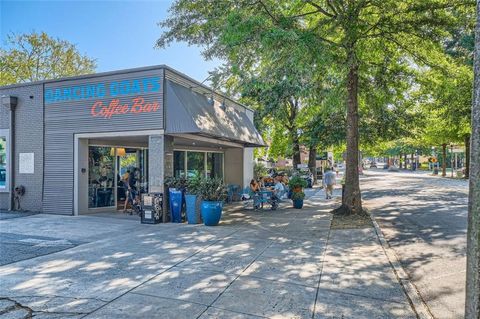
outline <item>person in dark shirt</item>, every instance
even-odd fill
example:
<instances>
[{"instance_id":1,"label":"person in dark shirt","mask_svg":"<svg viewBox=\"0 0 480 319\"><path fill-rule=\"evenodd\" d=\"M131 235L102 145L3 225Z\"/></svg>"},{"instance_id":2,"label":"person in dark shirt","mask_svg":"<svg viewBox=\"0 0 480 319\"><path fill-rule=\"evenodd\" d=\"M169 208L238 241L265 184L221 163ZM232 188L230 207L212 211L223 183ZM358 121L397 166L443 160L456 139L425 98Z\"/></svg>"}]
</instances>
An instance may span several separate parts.
<instances>
[{"instance_id":1,"label":"person in dark shirt","mask_svg":"<svg viewBox=\"0 0 480 319\"><path fill-rule=\"evenodd\" d=\"M137 170L137 168L135 168L129 173L128 177L127 182L128 191L127 189L127 197L124 206L124 210L125 214L127 211L127 207L128 203L134 204L134 200L137 195L136 188L136 184L137 180L135 174Z\"/></svg>"},{"instance_id":2,"label":"person in dark shirt","mask_svg":"<svg viewBox=\"0 0 480 319\"><path fill-rule=\"evenodd\" d=\"M129 173L128 180L128 187L135 190L136 188L136 183L137 181L136 176L137 168L134 168L130 174Z\"/></svg>"}]
</instances>

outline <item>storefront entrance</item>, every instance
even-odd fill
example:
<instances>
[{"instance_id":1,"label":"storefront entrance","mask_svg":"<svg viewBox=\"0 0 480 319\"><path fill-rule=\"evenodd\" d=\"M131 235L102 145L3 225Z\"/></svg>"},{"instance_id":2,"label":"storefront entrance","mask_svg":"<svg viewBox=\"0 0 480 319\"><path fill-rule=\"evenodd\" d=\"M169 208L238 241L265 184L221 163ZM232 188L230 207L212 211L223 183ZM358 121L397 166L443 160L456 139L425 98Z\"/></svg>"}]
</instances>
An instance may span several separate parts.
<instances>
[{"instance_id":1,"label":"storefront entrance","mask_svg":"<svg viewBox=\"0 0 480 319\"><path fill-rule=\"evenodd\" d=\"M148 191L148 149L144 148L121 147L89 145L88 166L88 210L95 209L109 208L113 210L124 210L127 193L127 183L134 182L136 189L143 193Z\"/></svg>"},{"instance_id":2,"label":"storefront entrance","mask_svg":"<svg viewBox=\"0 0 480 319\"><path fill-rule=\"evenodd\" d=\"M149 157L150 153L149 140L152 136L161 136L164 131L136 131L132 132L119 132L75 134L74 177L74 214L111 213L122 213L124 209L124 204L127 199L127 193L128 175L134 176L136 189L142 193L149 191Z\"/></svg>"}]
</instances>

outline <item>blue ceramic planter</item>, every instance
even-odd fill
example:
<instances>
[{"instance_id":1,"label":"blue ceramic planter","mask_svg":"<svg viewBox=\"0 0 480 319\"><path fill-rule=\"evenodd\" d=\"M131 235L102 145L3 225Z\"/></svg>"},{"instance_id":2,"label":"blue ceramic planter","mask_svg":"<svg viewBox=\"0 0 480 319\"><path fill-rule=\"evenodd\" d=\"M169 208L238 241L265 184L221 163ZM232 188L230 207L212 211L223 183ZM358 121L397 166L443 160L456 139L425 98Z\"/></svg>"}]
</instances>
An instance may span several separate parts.
<instances>
[{"instance_id":1,"label":"blue ceramic planter","mask_svg":"<svg viewBox=\"0 0 480 319\"><path fill-rule=\"evenodd\" d=\"M186 196L185 194L186 210L186 215L188 223L189 224L197 224L200 222L199 219L199 215L197 212L197 195L193 195L187 194Z\"/></svg>"},{"instance_id":2,"label":"blue ceramic planter","mask_svg":"<svg viewBox=\"0 0 480 319\"><path fill-rule=\"evenodd\" d=\"M303 206L303 199L298 199L300 200L293 200L293 207L297 209L301 209Z\"/></svg>"},{"instance_id":3,"label":"blue ceramic planter","mask_svg":"<svg viewBox=\"0 0 480 319\"><path fill-rule=\"evenodd\" d=\"M169 196L170 210L172 218L171 222L177 223L181 223L181 215L183 196L183 192L179 190L175 189L169 189Z\"/></svg>"},{"instance_id":4,"label":"blue ceramic planter","mask_svg":"<svg viewBox=\"0 0 480 319\"><path fill-rule=\"evenodd\" d=\"M223 202L219 201L203 201L201 205L201 212L204 223L207 226L217 226L221 218L223 206Z\"/></svg>"}]
</instances>

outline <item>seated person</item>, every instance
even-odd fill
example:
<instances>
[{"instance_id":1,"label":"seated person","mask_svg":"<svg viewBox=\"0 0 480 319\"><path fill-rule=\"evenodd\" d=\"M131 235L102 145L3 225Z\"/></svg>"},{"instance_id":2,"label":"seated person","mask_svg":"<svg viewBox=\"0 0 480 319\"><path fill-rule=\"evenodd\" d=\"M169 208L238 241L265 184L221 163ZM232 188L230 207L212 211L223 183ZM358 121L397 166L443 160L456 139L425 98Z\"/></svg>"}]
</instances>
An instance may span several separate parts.
<instances>
[{"instance_id":1,"label":"seated person","mask_svg":"<svg viewBox=\"0 0 480 319\"><path fill-rule=\"evenodd\" d=\"M278 200L283 196L285 192L285 188L282 182L282 178L283 177L279 176L275 178L275 182L272 194L272 199L277 200Z\"/></svg>"},{"instance_id":2,"label":"seated person","mask_svg":"<svg viewBox=\"0 0 480 319\"><path fill-rule=\"evenodd\" d=\"M289 180L287 175L282 175L281 181L284 187L285 194L286 193L288 193L289 189L289 188L288 184Z\"/></svg>"},{"instance_id":3,"label":"seated person","mask_svg":"<svg viewBox=\"0 0 480 319\"><path fill-rule=\"evenodd\" d=\"M260 184L254 179L252 179L250 183L250 190L254 193L256 193L260 191Z\"/></svg>"},{"instance_id":4,"label":"seated person","mask_svg":"<svg viewBox=\"0 0 480 319\"><path fill-rule=\"evenodd\" d=\"M250 191L253 193L254 207L256 209L260 206L259 199L258 193L260 190L260 184L254 179L252 179L250 183Z\"/></svg>"}]
</instances>

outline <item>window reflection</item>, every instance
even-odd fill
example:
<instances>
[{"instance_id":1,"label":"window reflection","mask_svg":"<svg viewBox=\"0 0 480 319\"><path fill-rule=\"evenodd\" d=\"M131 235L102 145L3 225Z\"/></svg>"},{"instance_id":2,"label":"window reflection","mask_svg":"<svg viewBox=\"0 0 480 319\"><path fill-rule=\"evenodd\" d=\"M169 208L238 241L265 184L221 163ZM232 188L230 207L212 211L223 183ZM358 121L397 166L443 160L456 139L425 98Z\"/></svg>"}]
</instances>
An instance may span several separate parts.
<instances>
[{"instance_id":1,"label":"window reflection","mask_svg":"<svg viewBox=\"0 0 480 319\"><path fill-rule=\"evenodd\" d=\"M174 176L177 177L184 177L185 175L185 152L183 151L175 151L174 154Z\"/></svg>"},{"instance_id":2,"label":"window reflection","mask_svg":"<svg viewBox=\"0 0 480 319\"><path fill-rule=\"evenodd\" d=\"M89 146L89 208L97 208L114 206L114 184L115 180L114 175L114 154L111 154L111 148L107 147Z\"/></svg>"},{"instance_id":3,"label":"window reflection","mask_svg":"<svg viewBox=\"0 0 480 319\"><path fill-rule=\"evenodd\" d=\"M187 152L187 178L189 178L197 176L205 176L205 153L203 152Z\"/></svg>"},{"instance_id":4,"label":"window reflection","mask_svg":"<svg viewBox=\"0 0 480 319\"><path fill-rule=\"evenodd\" d=\"M224 157L223 153L194 151L174 151L174 177L185 177L190 178L197 175L215 178L223 178L223 161Z\"/></svg>"},{"instance_id":5,"label":"window reflection","mask_svg":"<svg viewBox=\"0 0 480 319\"><path fill-rule=\"evenodd\" d=\"M7 176L7 142L6 137L1 137L0 135L0 189L4 189L6 188Z\"/></svg>"},{"instance_id":6,"label":"window reflection","mask_svg":"<svg viewBox=\"0 0 480 319\"><path fill-rule=\"evenodd\" d=\"M207 153L207 177L216 178L223 178L223 154L221 153Z\"/></svg>"}]
</instances>

